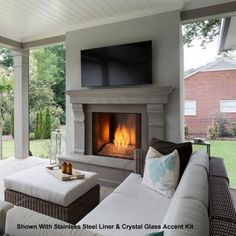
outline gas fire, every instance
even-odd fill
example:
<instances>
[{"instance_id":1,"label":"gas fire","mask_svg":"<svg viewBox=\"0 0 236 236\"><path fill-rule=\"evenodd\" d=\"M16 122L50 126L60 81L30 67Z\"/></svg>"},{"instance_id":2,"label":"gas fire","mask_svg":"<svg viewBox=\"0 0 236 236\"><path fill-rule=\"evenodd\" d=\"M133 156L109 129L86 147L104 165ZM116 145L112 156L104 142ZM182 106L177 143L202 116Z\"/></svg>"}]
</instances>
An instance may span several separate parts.
<instances>
[{"instance_id":1,"label":"gas fire","mask_svg":"<svg viewBox=\"0 0 236 236\"><path fill-rule=\"evenodd\" d=\"M127 128L123 125L121 125L119 124L115 131L114 138L113 142L116 148L121 149L127 148L128 144L129 146L130 139L129 132Z\"/></svg>"}]
</instances>

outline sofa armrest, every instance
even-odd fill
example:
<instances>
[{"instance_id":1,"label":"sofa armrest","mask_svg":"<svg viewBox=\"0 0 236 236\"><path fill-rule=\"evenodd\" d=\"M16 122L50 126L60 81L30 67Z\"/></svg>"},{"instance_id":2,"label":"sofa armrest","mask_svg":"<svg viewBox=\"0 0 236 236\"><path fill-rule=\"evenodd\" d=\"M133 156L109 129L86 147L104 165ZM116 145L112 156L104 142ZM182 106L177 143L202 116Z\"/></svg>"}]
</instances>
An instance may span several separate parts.
<instances>
[{"instance_id":1,"label":"sofa armrest","mask_svg":"<svg viewBox=\"0 0 236 236\"><path fill-rule=\"evenodd\" d=\"M209 168L210 176L225 178L229 184L229 179L227 173L224 163L224 159L222 158L212 157L210 160L209 164Z\"/></svg>"},{"instance_id":2,"label":"sofa armrest","mask_svg":"<svg viewBox=\"0 0 236 236\"><path fill-rule=\"evenodd\" d=\"M210 223L210 235L213 236L224 236L228 235L232 236L236 236L236 223L223 221L215 219L212 219Z\"/></svg>"},{"instance_id":3,"label":"sofa armrest","mask_svg":"<svg viewBox=\"0 0 236 236\"><path fill-rule=\"evenodd\" d=\"M6 215L9 210L14 207L13 205L7 202L0 201L0 235L3 235L5 232L5 227Z\"/></svg>"}]
</instances>

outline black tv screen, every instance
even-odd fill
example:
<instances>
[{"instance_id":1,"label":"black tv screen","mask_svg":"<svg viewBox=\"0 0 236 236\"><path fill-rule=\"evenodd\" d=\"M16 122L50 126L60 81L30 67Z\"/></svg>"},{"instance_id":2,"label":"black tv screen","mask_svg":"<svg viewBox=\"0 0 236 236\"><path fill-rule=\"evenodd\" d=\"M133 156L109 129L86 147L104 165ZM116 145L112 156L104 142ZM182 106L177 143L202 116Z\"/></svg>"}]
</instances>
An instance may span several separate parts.
<instances>
[{"instance_id":1,"label":"black tv screen","mask_svg":"<svg viewBox=\"0 0 236 236\"><path fill-rule=\"evenodd\" d=\"M95 49L81 50L81 69L82 85L83 87L104 86L120 86L125 85L148 84L152 83L152 41L143 41L145 42L140 42L121 45L98 48Z\"/></svg>"}]
</instances>

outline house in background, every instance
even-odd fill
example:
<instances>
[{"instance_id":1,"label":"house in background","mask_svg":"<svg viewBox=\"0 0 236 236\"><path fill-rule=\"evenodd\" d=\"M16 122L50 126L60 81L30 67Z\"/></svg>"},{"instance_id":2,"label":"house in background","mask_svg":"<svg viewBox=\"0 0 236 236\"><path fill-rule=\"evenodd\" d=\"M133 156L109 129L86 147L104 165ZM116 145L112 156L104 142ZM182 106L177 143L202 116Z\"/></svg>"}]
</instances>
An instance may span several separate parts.
<instances>
[{"instance_id":1,"label":"house in background","mask_svg":"<svg viewBox=\"0 0 236 236\"><path fill-rule=\"evenodd\" d=\"M185 94L184 111L185 125L188 129L188 134L191 136L206 136L207 132L207 129L211 123L214 117L224 116L230 123L236 122L236 61L226 58L221 58L197 70L186 77L184 83Z\"/></svg>"}]
</instances>

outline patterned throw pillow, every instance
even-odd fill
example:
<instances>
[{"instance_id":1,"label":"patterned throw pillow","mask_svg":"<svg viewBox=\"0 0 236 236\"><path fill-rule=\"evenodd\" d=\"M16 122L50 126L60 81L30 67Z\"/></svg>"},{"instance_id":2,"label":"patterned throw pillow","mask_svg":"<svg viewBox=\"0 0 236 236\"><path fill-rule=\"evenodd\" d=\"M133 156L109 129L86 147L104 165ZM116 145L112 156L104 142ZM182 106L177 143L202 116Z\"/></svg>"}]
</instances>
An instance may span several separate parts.
<instances>
[{"instance_id":1,"label":"patterned throw pillow","mask_svg":"<svg viewBox=\"0 0 236 236\"><path fill-rule=\"evenodd\" d=\"M163 155L151 147L150 146L147 154L145 163L144 176L142 182L144 184L152 189L161 193L169 198L172 198L178 183L179 175L179 156L177 150L175 150L171 153L167 155Z\"/></svg>"},{"instance_id":2,"label":"patterned throw pillow","mask_svg":"<svg viewBox=\"0 0 236 236\"><path fill-rule=\"evenodd\" d=\"M156 150L164 155L166 155L176 150L178 151L180 162L180 173L179 175L181 179L181 177L187 165L192 153L192 143L190 142L178 143L178 144L161 140L155 138L151 138L153 139L150 142L150 146L154 148Z\"/></svg>"}]
</instances>

